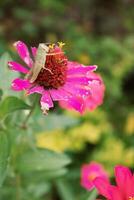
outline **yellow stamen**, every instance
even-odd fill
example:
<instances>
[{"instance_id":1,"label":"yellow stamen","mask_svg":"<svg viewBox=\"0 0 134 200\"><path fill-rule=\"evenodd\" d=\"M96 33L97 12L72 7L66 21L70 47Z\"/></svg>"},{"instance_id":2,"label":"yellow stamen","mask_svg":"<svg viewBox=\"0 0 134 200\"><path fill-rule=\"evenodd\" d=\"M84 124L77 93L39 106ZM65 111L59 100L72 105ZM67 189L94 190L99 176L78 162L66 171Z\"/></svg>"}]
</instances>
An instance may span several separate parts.
<instances>
[{"instance_id":1,"label":"yellow stamen","mask_svg":"<svg viewBox=\"0 0 134 200\"><path fill-rule=\"evenodd\" d=\"M65 44L66 43L60 42L58 42L59 47L62 48Z\"/></svg>"},{"instance_id":2,"label":"yellow stamen","mask_svg":"<svg viewBox=\"0 0 134 200\"><path fill-rule=\"evenodd\" d=\"M55 44L50 44L49 47L51 49L53 49Z\"/></svg>"}]
</instances>

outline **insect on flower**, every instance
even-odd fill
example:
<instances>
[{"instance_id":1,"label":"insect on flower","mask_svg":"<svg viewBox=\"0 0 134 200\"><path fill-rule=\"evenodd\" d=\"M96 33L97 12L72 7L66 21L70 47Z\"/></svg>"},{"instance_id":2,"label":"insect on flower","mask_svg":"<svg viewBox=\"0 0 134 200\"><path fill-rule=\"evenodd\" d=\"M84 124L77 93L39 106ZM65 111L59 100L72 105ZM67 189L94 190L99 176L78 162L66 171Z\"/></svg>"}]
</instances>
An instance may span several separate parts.
<instances>
[{"instance_id":1,"label":"insect on flower","mask_svg":"<svg viewBox=\"0 0 134 200\"><path fill-rule=\"evenodd\" d=\"M93 97L94 93L97 97L97 93L91 91L94 84L96 88L96 81L97 83L97 87L101 89L103 83L99 76L95 75L96 65L89 66L85 66L76 62L69 61L65 55L62 49L65 44L60 42L54 44L48 43L40 43L38 47L39 48L33 47L31 49L34 59L31 58L29 51L25 43L18 41L14 45L19 55L26 65L24 66L19 63L11 60L8 64L11 70L18 71L24 74L24 78L16 78L12 83L12 90L18 91L25 90L28 95L35 93L41 94L41 98L40 102L43 113L47 113L47 111L54 106L53 101L57 101L62 102L69 105L69 107L78 111L83 114L86 108L86 104L85 100L89 97ZM90 76L90 73L93 73L94 75ZM104 91L101 92L104 93ZM102 96L101 99L102 102Z\"/></svg>"},{"instance_id":2,"label":"insect on flower","mask_svg":"<svg viewBox=\"0 0 134 200\"><path fill-rule=\"evenodd\" d=\"M49 47L46 47L48 46L42 43L40 44L39 45L39 46L37 50L37 52L35 57L35 61L32 68L31 67L30 74L29 72L28 78L32 84L37 78L39 73L40 73L41 69L48 69L46 68L45 68L46 56L49 49Z\"/></svg>"}]
</instances>

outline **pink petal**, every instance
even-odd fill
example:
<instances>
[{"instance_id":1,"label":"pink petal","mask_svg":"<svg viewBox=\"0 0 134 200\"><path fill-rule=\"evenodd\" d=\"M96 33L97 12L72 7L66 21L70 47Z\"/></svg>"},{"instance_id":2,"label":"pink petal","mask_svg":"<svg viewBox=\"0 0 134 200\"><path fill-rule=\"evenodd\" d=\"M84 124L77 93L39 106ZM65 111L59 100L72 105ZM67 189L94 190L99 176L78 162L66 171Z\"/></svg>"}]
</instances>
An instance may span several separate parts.
<instances>
[{"instance_id":1,"label":"pink petal","mask_svg":"<svg viewBox=\"0 0 134 200\"><path fill-rule=\"evenodd\" d=\"M73 84L77 84L88 85L90 82L91 81L93 80L87 77L67 77L67 82L71 82Z\"/></svg>"},{"instance_id":2,"label":"pink petal","mask_svg":"<svg viewBox=\"0 0 134 200\"><path fill-rule=\"evenodd\" d=\"M102 165L96 162L93 161L88 164L84 164L81 169L81 182L82 186L89 190L90 190L94 187L94 183L92 182L96 179L94 178L101 177L102 177L108 180L108 176L106 171L105 170Z\"/></svg>"},{"instance_id":3,"label":"pink petal","mask_svg":"<svg viewBox=\"0 0 134 200\"><path fill-rule=\"evenodd\" d=\"M90 109L90 110L94 110L95 108L103 103L104 94L105 90L105 86L100 78L101 83L97 81L94 81L90 82L89 86L91 94L88 97L85 102L86 103L86 107ZM99 78L99 76L97 75L94 77Z\"/></svg>"},{"instance_id":4,"label":"pink petal","mask_svg":"<svg viewBox=\"0 0 134 200\"><path fill-rule=\"evenodd\" d=\"M98 177L93 181L95 186L97 189L99 193L100 194L109 199L110 200L111 200L111 195L109 189L110 185L108 181L106 179L99 177Z\"/></svg>"},{"instance_id":5,"label":"pink petal","mask_svg":"<svg viewBox=\"0 0 134 200\"><path fill-rule=\"evenodd\" d=\"M45 91L42 96L41 99L40 104L41 102L41 106L43 110L49 110L49 108L53 107L53 103L49 93L48 91Z\"/></svg>"},{"instance_id":6,"label":"pink petal","mask_svg":"<svg viewBox=\"0 0 134 200\"><path fill-rule=\"evenodd\" d=\"M112 184L109 188L109 190L111 194L111 199L114 200L122 200L123 198L120 193L117 187L116 186L112 186ZM129 198L128 197L128 199L129 199Z\"/></svg>"},{"instance_id":7,"label":"pink petal","mask_svg":"<svg viewBox=\"0 0 134 200\"><path fill-rule=\"evenodd\" d=\"M79 67L84 66L79 63L71 61L68 61L67 65L68 69L69 69L73 68L73 70L75 66L75 68Z\"/></svg>"},{"instance_id":8,"label":"pink petal","mask_svg":"<svg viewBox=\"0 0 134 200\"><path fill-rule=\"evenodd\" d=\"M61 100L60 99L59 104L61 108L69 110L73 108L67 103L69 102L62 100Z\"/></svg>"},{"instance_id":9,"label":"pink petal","mask_svg":"<svg viewBox=\"0 0 134 200\"><path fill-rule=\"evenodd\" d=\"M68 69L67 75L74 75L72 76L76 75L75 76L79 75L84 76L90 71L92 71L96 70L97 66L93 65L95 66L87 66L74 68Z\"/></svg>"},{"instance_id":10,"label":"pink petal","mask_svg":"<svg viewBox=\"0 0 134 200\"><path fill-rule=\"evenodd\" d=\"M86 189L90 191L94 188L94 184L86 179L81 179L81 186Z\"/></svg>"},{"instance_id":11,"label":"pink petal","mask_svg":"<svg viewBox=\"0 0 134 200\"><path fill-rule=\"evenodd\" d=\"M66 91L61 88L57 89L58 90L54 89L50 90L50 92L51 96L54 101L65 100L66 100L72 95L66 92Z\"/></svg>"},{"instance_id":12,"label":"pink petal","mask_svg":"<svg viewBox=\"0 0 134 200\"><path fill-rule=\"evenodd\" d=\"M126 198L128 199L130 197L134 197L134 178L133 180L132 178L131 183L129 183L129 186L127 188L127 194Z\"/></svg>"},{"instance_id":13,"label":"pink petal","mask_svg":"<svg viewBox=\"0 0 134 200\"><path fill-rule=\"evenodd\" d=\"M108 182L109 180L109 178L107 172L101 164L94 161L92 161L88 166L90 167L90 171L94 171L97 175L105 178L105 180L106 178Z\"/></svg>"},{"instance_id":14,"label":"pink petal","mask_svg":"<svg viewBox=\"0 0 134 200\"><path fill-rule=\"evenodd\" d=\"M26 74L28 73L28 69L27 69L20 64L14 61L10 61L9 63L8 61L8 66L9 66L11 70L19 71L20 72Z\"/></svg>"},{"instance_id":15,"label":"pink petal","mask_svg":"<svg viewBox=\"0 0 134 200\"><path fill-rule=\"evenodd\" d=\"M30 94L37 93L42 94L44 90L43 87L39 86L34 86L36 87L33 87L28 90L28 94Z\"/></svg>"},{"instance_id":16,"label":"pink petal","mask_svg":"<svg viewBox=\"0 0 134 200\"><path fill-rule=\"evenodd\" d=\"M28 89L31 85L29 81L27 80L25 80L19 78L15 79L12 83L12 89L16 91L19 91Z\"/></svg>"},{"instance_id":17,"label":"pink petal","mask_svg":"<svg viewBox=\"0 0 134 200\"><path fill-rule=\"evenodd\" d=\"M18 42L15 42L14 46L15 46L19 55L24 62L30 67L32 67L33 63L32 58L31 60L30 56L27 46L25 45L26 44L21 41L16 41Z\"/></svg>"},{"instance_id":18,"label":"pink petal","mask_svg":"<svg viewBox=\"0 0 134 200\"><path fill-rule=\"evenodd\" d=\"M127 194L131 191L129 191L132 183L132 174L130 170L129 169L129 168L122 166L116 166L115 169L116 182L118 186L120 191L121 191L122 195L127 196L129 195Z\"/></svg>"},{"instance_id":19,"label":"pink petal","mask_svg":"<svg viewBox=\"0 0 134 200\"><path fill-rule=\"evenodd\" d=\"M67 100L60 100L59 103L60 106L65 109L73 109L81 113L82 115L85 110L85 106L84 101L82 98L78 97L71 97Z\"/></svg>"},{"instance_id":20,"label":"pink petal","mask_svg":"<svg viewBox=\"0 0 134 200\"><path fill-rule=\"evenodd\" d=\"M67 100L67 104L72 107L72 108L76 110L82 114L84 110L84 106L83 99L82 98L72 97Z\"/></svg>"},{"instance_id":21,"label":"pink petal","mask_svg":"<svg viewBox=\"0 0 134 200\"><path fill-rule=\"evenodd\" d=\"M90 90L89 89L81 88L77 86L67 83L63 86L63 89L70 93L72 93L72 95L75 94L77 96L82 96L80 97L87 96L90 94Z\"/></svg>"},{"instance_id":22,"label":"pink petal","mask_svg":"<svg viewBox=\"0 0 134 200\"><path fill-rule=\"evenodd\" d=\"M35 47L31 47L31 50L34 57L36 56L37 48Z\"/></svg>"},{"instance_id":23,"label":"pink petal","mask_svg":"<svg viewBox=\"0 0 134 200\"><path fill-rule=\"evenodd\" d=\"M94 186L93 182L89 179L90 172L91 173L94 171L90 170L90 168L89 164L84 164L81 169L81 186L90 191Z\"/></svg>"}]
</instances>

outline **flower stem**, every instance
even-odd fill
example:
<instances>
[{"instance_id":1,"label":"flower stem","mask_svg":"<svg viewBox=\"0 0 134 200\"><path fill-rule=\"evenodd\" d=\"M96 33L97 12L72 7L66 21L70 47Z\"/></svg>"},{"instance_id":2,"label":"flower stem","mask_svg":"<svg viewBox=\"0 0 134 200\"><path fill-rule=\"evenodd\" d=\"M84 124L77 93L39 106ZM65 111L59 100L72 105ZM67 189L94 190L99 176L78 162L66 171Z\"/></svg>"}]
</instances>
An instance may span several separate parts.
<instances>
[{"instance_id":1,"label":"flower stem","mask_svg":"<svg viewBox=\"0 0 134 200\"><path fill-rule=\"evenodd\" d=\"M33 112L36 106L38 98L38 95L36 95L34 101L33 102L33 106L32 104L31 109L26 117L23 122L21 126L24 130L25 129L27 128L27 123Z\"/></svg>"},{"instance_id":2,"label":"flower stem","mask_svg":"<svg viewBox=\"0 0 134 200\"><path fill-rule=\"evenodd\" d=\"M17 173L16 180L16 198L17 200L21 200L21 179L19 175Z\"/></svg>"}]
</instances>

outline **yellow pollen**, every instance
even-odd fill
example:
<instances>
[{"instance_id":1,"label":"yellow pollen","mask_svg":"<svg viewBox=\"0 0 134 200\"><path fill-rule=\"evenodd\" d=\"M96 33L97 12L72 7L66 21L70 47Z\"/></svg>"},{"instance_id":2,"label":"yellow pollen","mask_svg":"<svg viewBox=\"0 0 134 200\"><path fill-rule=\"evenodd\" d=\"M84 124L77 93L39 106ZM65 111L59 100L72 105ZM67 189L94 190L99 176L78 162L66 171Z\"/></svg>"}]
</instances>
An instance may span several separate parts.
<instances>
[{"instance_id":1,"label":"yellow pollen","mask_svg":"<svg viewBox=\"0 0 134 200\"><path fill-rule=\"evenodd\" d=\"M58 42L59 47L62 48L65 44L66 43L60 42Z\"/></svg>"}]
</instances>

